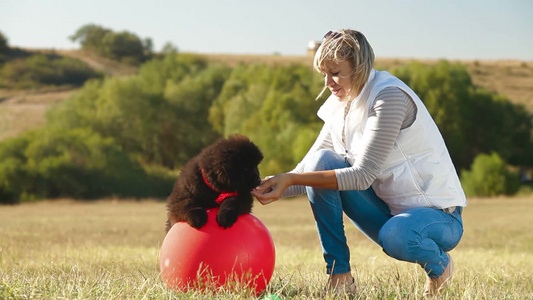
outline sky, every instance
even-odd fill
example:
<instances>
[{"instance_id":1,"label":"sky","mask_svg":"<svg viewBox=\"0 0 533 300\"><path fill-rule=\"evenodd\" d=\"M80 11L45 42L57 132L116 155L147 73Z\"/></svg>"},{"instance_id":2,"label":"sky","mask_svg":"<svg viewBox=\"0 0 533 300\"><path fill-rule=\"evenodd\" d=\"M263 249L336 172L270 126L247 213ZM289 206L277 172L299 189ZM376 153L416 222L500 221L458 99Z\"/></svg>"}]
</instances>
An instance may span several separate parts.
<instances>
[{"instance_id":1,"label":"sky","mask_svg":"<svg viewBox=\"0 0 533 300\"><path fill-rule=\"evenodd\" d=\"M142 0L0 0L0 31L6 36L10 47L58 49L76 49L81 46L68 39L83 25L96 24L116 32L129 31L142 38L151 38L157 52L168 42L176 46L179 51L212 54L258 54L305 55L310 40L320 40L327 31L342 28L350 28L363 32L371 44L377 58L493 60L503 59L533 61L533 0L324 0L320 1L310 0Z\"/></svg>"}]
</instances>

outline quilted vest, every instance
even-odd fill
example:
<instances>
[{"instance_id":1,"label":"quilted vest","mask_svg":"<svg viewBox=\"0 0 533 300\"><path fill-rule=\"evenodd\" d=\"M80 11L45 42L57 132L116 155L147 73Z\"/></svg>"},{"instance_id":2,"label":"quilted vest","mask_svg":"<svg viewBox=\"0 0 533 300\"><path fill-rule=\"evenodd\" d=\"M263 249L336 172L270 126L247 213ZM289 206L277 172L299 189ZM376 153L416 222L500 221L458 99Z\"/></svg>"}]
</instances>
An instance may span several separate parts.
<instances>
[{"instance_id":1,"label":"quilted vest","mask_svg":"<svg viewBox=\"0 0 533 300\"><path fill-rule=\"evenodd\" d=\"M363 134L375 97L384 89L392 86L400 88L412 98L417 108L417 114L414 122L411 126L400 131L391 151L386 160L380 173L372 185L375 192L389 207L393 215L415 207L432 207L440 209L455 206L466 206L466 199L457 174L441 134L425 106L416 94L403 82L387 72L373 70L370 77L361 93L353 101L345 120L344 113L346 102L340 102L336 96L329 97L317 113L330 131L335 151L345 157L352 166L363 148ZM343 127L345 132L345 143L341 142Z\"/></svg>"}]
</instances>

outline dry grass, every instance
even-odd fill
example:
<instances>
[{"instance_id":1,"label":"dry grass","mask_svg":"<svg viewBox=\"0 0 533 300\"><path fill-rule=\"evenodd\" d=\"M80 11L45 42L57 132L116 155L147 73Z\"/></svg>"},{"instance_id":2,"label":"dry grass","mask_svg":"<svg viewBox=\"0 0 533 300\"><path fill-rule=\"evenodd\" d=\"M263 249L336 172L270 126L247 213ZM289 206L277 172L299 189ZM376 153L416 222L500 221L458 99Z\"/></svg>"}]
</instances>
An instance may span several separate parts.
<instances>
[{"instance_id":1,"label":"dry grass","mask_svg":"<svg viewBox=\"0 0 533 300\"><path fill-rule=\"evenodd\" d=\"M235 54L205 54L201 56L203 56L210 61L215 62L222 62L227 64L231 66L235 66L240 63L247 64L265 64L270 66L279 65L302 64L306 64L312 67L312 57L308 56L294 56L272 55Z\"/></svg>"},{"instance_id":2,"label":"dry grass","mask_svg":"<svg viewBox=\"0 0 533 300\"><path fill-rule=\"evenodd\" d=\"M523 105L531 112L533 112L533 62L513 61L493 61L485 62L474 61L472 62L464 62L471 76L474 84L485 88L489 90L506 96L514 103Z\"/></svg>"},{"instance_id":3,"label":"dry grass","mask_svg":"<svg viewBox=\"0 0 533 300\"><path fill-rule=\"evenodd\" d=\"M24 91L16 90L10 90L0 89L0 141L10 137L14 137L26 130L40 127L46 123L45 114L48 108L54 103L60 102L70 96L77 89L48 89Z\"/></svg>"},{"instance_id":4,"label":"dry grass","mask_svg":"<svg viewBox=\"0 0 533 300\"><path fill-rule=\"evenodd\" d=\"M0 299L238 299L253 298L246 294L227 291L221 294L179 293L168 290L159 277L158 252L164 234L165 204L154 200L136 201L100 201L83 203L63 200L0 207ZM441 299L533 299L533 275L530 271L533 267L533 237L530 233L530 217L533 212L533 198L473 199L464 213L465 234L459 247L451 252L457 266L453 282ZM308 203L303 197L292 200L283 200L267 206L256 205L254 212L268 227L274 239L277 255L276 269L266 293L278 295L282 299L323 299L322 287L327 279L315 227ZM357 299L420 299L425 275L419 266L394 260L388 257L353 226L347 223L346 228L352 255L352 263L359 289Z\"/></svg>"},{"instance_id":5,"label":"dry grass","mask_svg":"<svg viewBox=\"0 0 533 300\"><path fill-rule=\"evenodd\" d=\"M24 49L30 51L43 53L56 54L73 58L78 59L86 63L87 65L95 70L100 71L110 76L123 77L133 75L137 72L137 67L116 61L108 58L102 57L96 54L89 51L81 50L72 50L50 49Z\"/></svg>"}]
</instances>

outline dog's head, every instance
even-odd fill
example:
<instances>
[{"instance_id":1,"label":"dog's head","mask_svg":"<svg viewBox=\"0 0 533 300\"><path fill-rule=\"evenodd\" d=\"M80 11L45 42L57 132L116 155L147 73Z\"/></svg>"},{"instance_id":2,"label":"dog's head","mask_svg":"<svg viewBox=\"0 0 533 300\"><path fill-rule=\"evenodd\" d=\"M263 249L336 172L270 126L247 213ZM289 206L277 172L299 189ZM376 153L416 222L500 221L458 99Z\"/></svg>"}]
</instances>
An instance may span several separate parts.
<instances>
[{"instance_id":1,"label":"dog's head","mask_svg":"<svg viewBox=\"0 0 533 300\"><path fill-rule=\"evenodd\" d=\"M260 184L261 180L259 173L258 166L264 157L258 147L245 136L235 135L225 139L221 139L203 150L200 156L199 164L203 171L205 176L211 185L216 189L220 191L239 191L248 192Z\"/></svg>"}]
</instances>

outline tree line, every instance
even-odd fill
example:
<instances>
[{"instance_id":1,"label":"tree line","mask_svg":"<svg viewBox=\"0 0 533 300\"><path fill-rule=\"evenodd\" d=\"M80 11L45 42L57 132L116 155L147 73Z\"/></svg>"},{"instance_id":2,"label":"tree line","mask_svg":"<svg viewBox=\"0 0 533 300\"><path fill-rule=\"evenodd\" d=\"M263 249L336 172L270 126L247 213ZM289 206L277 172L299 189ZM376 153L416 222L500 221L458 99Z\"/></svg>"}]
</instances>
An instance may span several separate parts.
<instances>
[{"instance_id":1,"label":"tree line","mask_svg":"<svg viewBox=\"0 0 533 300\"><path fill-rule=\"evenodd\" d=\"M265 159L260 166L262 176L289 171L300 161L314 141L322 125L315 113L325 99L313 100L323 87L323 77L306 65L270 66L263 64L241 64L234 67L207 61L204 57L174 52L152 58L141 65L137 74L126 78L97 78L86 80L80 91L48 110L46 126L0 143L0 201L5 203L57 197L94 198L110 196L127 197L166 197L180 168L204 147L221 137L237 133L249 136L263 151ZM510 171L507 165L532 168L532 116L522 105L515 105L502 96L474 86L463 65L442 61L435 65L411 64L389 70L411 86L425 103L440 129L468 195L513 194L521 187L518 175Z\"/></svg>"}]
</instances>

